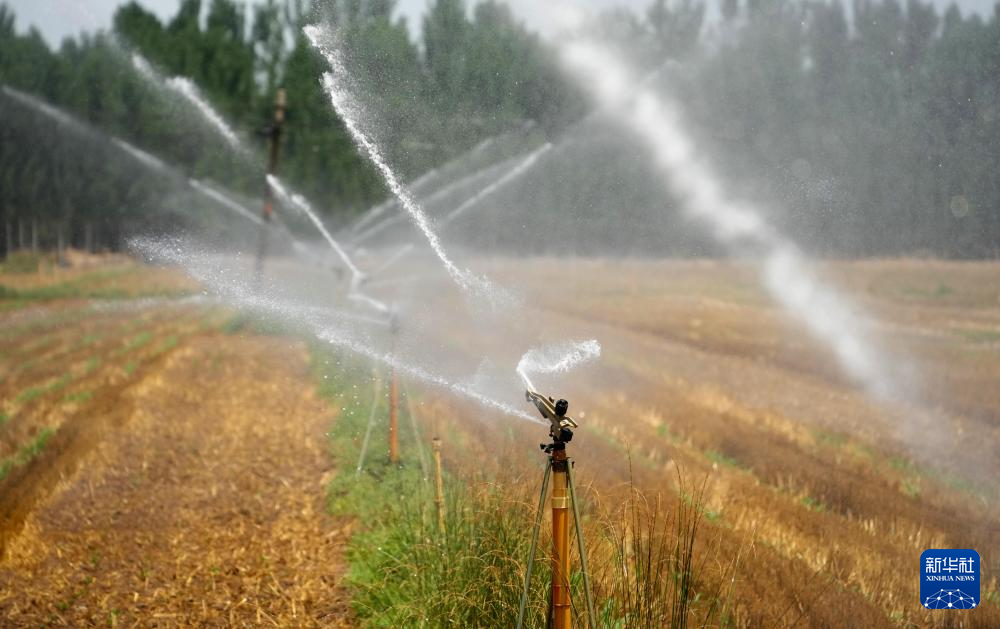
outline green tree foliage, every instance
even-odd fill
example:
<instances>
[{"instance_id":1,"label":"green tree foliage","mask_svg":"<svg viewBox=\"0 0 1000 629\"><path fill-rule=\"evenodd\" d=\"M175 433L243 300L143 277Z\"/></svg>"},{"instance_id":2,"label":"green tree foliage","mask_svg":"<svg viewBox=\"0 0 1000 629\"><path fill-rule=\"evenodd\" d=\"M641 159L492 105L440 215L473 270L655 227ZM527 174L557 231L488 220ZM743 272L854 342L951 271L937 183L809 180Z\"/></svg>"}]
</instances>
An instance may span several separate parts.
<instances>
[{"instance_id":1,"label":"green tree foliage","mask_svg":"<svg viewBox=\"0 0 1000 629\"><path fill-rule=\"evenodd\" d=\"M301 26L317 17L304 0L266 0L249 10L238 0L180 0L176 14L165 23L135 0L119 8L113 19L113 34L100 33L67 40L52 51L37 31L17 32L13 10L0 2L0 82L49 102L84 121L91 130L55 129L51 121L10 98L0 97L4 118L0 163L4 186L0 193L1 222L37 219L62 225L79 241L85 222L157 221L152 210L178 202L177 194L166 194L156 175L138 167L93 129L120 137L178 166L188 175L213 179L252 195L261 191L264 140L259 131L269 123L276 89L286 88L289 103L280 172L326 211L348 215L382 199L386 193L377 174L355 148L318 81L326 66L301 34ZM393 19L392 0L345 0L325 5L325 19L338 26L360 91L371 111L377 133L395 166L411 177L461 152L487 136L520 125L527 119L556 119L560 84L550 56L504 6L491 2L478 6L471 21L462 2L443 3L426 24L429 37L425 54L411 38L405 21ZM206 124L161 89L138 78L128 56L130 50L138 51L166 76L187 76L234 127L257 156L254 164L236 158ZM86 159L99 146L102 160Z\"/></svg>"},{"instance_id":2,"label":"green tree foliage","mask_svg":"<svg viewBox=\"0 0 1000 629\"><path fill-rule=\"evenodd\" d=\"M816 244L824 252L853 255L903 254L921 252L960 257L1000 256L1000 194L994 174L1000 166L1000 136L997 116L1000 91L1000 5L988 22L976 16L963 18L954 5L941 20L931 4L920 0L854 0L850 24L840 0L804 3L781 0L749 0L731 20L742 20L726 45L709 57L697 83L686 85L702 127L717 129L701 138L723 156L733 177L771 182L756 191L773 206L788 208L784 222L796 237Z\"/></svg>"},{"instance_id":3,"label":"green tree foliage","mask_svg":"<svg viewBox=\"0 0 1000 629\"><path fill-rule=\"evenodd\" d=\"M310 11L308 0L179 0L177 14L163 22L136 0L118 9L111 33L88 34L51 49L36 30L18 33L13 10L0 2L0 82L68 110L94 129L123 138L179 166L183 174L209 178L256 197L262 189L263 137L278 86L287 89L289 106L280 173L328 213L343 220L387 194L378 176L356 149L317 81L326 68L300 32L304 24L320 18L336 26L354 79L376 135L394 166L409 178L457 156L483 139L534 121L552 140L571 139L572 158L549 159L528 178L533 204L499 195L495 199L534 213L544 225L586 235L586 230L617 235L637 252L705 253L704 239L678 216L668 217L666 229L628 229L621 213L638 210L666 215L660 179L620 133L583 117L589 107L577 88L561 76L554 53L498 0L431 0L416 43L391 0L335 0ZM671 91L685 106L692 134L739 194L763 203L791 236L831 254L872 255L924 252L960 257L1000 256L1000 15L965 16L953 5L942 16L926 0L853 0L849 11L840 0L724 0L719 20L706 23L704 0L651 0L643 12L614 11L603 16L596 27L646 70L683 67L667 72ZM174 186L127 158L97 132L65 128L0 94L0 222L36 219L62 225L78 240L87 222L102 221L121 225L169 222L162 210L191 204ZM166 75L188 76L239 132L255 157L239 160L207 126L136 74L122 48L138 50ZM479 232L496 237L501 223Z\"/></svg>"}]
</instances>

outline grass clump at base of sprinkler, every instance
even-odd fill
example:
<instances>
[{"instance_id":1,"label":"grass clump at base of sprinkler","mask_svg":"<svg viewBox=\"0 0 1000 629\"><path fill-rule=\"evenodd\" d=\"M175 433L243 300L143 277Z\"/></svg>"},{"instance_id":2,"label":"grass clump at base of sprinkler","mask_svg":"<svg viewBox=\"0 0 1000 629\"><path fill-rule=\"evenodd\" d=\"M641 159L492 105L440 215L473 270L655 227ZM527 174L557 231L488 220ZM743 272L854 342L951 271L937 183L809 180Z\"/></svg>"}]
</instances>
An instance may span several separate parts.
<instances>
[{"instance_id":1,"label":"grass clump at base of sprinkler","mask_svg":"<svg viewBox=\"0 0 1000 629\"><path fill-rule=\"evenodd\" d=\"M380 394L376 409L376 421L363 470L354 471L373 400L371 369L366 363L313 346L312 363L320 394L340 410L329 433L332 453L341 470L327 488L331 512L356 519L359 527L349 542L347 584L352 594L352 605L363 626L380 627L424 626L510 627L519 610L542 469L536 478L488 478L477 472L458 478L445 473L445 530L438 530L432 479L425 476L412 430L400 429L401 462L390 465L387 455L387 400ZM675 501L673 509L632 489L620 507L598 515L581 490L581 517L589 555L598 615L597 626L622 628L683 625L694 617L700 624L731 625L731 593L722 591L729 579L703 579L700 570L707 562L695 556L694 540L706 515L702 492ZM550 578L550 564L544 558L551 543L547 524L543 529L529 599L526 627L544 626ZM577 626L586 626L582 573L574 552L571 586Z\"/></svg>"}]
</instances>

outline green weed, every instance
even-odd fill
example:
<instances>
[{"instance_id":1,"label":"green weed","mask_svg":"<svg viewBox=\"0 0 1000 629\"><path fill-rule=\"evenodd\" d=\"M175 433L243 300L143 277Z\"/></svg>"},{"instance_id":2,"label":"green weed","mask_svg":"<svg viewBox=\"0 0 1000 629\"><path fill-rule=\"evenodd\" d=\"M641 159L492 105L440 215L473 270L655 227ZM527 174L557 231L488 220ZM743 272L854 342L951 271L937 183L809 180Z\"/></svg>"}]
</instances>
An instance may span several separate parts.
<instances>
[{"instance_id":1,"label":"green weed","mask_svg":"<svg viewBox=\"0 0 1000 629\"><path fill-rule=\"evenodd\" d=\"M714 450L709 449L705 453L706 457L712 462L722 466L742 469L743 467L740 462L736 459Z\"/></svg>"},{"instance_id":2,"label":"green weed","mask_svg":"<svg viewBox=\"0 0 1000 629\"><path fill-rule=\"evenodd\" d=\"M817 442L831 447L838 448L843 447L847 442L847 437L842 434L830 432L822 430L815 430L813 434Z\"/></svg>"},{"instance_id":3,"label":"green weed","mask_svg":"<svg viewBox=\"0 0 1000 629\"><path fill-rule=\"evenodd\" d=\"M915 467L909 459L898 456L891 456L889 460L890 465L893 469L904 472L915 472Z\"/></svg>"},{"instance_id":4,"label":"green weed","mask_svg":"<svg viewBox=\"0 0 1000 629\"><path fill-rule=\"evenodd\" d=\"M67 373L59 377L59 378L48 385L48 391L51 392L57 391L65 387L72 381L73 377L71 374Z\"/></svg>"},{"instance_id":5,"label":"green weed","mask_svg":"<svg viewBox=\"0 0 1000 629\"><path fill-rule=\"evenodd\" d=\"M228 335L237 334L243 331L248 322L248 315L238 313L228 318L219 326L219 330L223 333ZM210 323L206 322L205 327L212 325Z\"/></svg>"},{"instance_id":6,"label":"green weed","mask_svg":"<svg viewBox=\"0 0 1000 629\"><path fill-rule=\"evenodd\" d=\"M920 495L921 491L920 481L918 477L908 477L901 480L900 488L902 492L909 497L914 498Z\"/></svg>"},{"instance_id":7,"label":"green weed","mask_svg":"<svg viewBox=\"0 0 1000 629\"><path fill-rule=\"evenodd\" d=\"M45 385L40 386L30 387L17 395L15 400L23 404L30 402L48 393L60 390L69 384L72 380L72 375L67 373L52 381Z\"/></svg>"},{"instance_id":8,"label":"green weed","mask_svg":"<svg viewBox=\"0 0 1000 629\"><path fill-rule=\"evenodd\" d=\"M671 441L676 441L676 438L670 430L666 422L662 422L657 425L656 431L659 437Z\"/></svg>"},{"instance_id":9,"label":"green weed","mask_svg":"<svg viewBox=\"0 0 1000 629\"><path fill-rule=\"evenodd\" d=\"M86 390L69 394L64 397L64 402L76 403L80 403L88 401L93 397L93 391Z\"/></svg>"},{"instance_id":10,"label":"green weed","mask_svg":"<svg viewBox=\"0 0 1000 629\"><path fill-rule=\"evenodd\" d=\"M39 397L45 393L45 387L30 387L23 391L16 396L15 400L20 403L27 403Z\"/></svg>"},{"instance_id":11,"label":"green weed","mask_svg":"<svg viewBox=\"0 0 1000 629\"><path fill-rule=\"evenodd\" d=\"M909 286L900 289L902 294L907 297L922 299L941 299L949 296L953 294L954 290L946 284L939 282L935 288L921 288Z\"/></svg>"},{"instance_id":12,"label":"green weed","mask_svg":"<svg viewBox=\"0 0 1000 629\"><path fill-rule=\"evenodd\" d=\"M807 495L800 498L799 502L806 507L809 511L818 512L824 512L826 509L825 505L818 499Z\"/></svg>"},{"instance_id":13,"label":"green weed","mask_svg":"<svg viewBox=\"0 0 1000 629\"><path fill-rule=\"evenodd\" d=\"M147 331L143 331L136 335L131 339L128 342L123 350L123 353L136 350L148 344L152 338L151 332Z\"/></svg>"},{"instance_id":14,"label":"green weed","mask_svg":"<svg viewBox=\"0 0 1000 629\"><path fill-rule=\"evenodd\" d=\"M54 429L46 427L39 431L35 437L14 454L0 461L0 481L4 478L16 467L27 464L41 453L50 439L55 433Z\"/></svg>"},{"instance_id":15,"label":"green weed","mask_svg":"<svg viewBox=\"0 0 1000 629\"><path fill-rule=\"evenodd\" d=\"M975 343L996 343L1000 342L1000 330L980 329L955 329L954 333L966 340Z\"/></svg>"},{"instance_id":16,"label":"green weed","mask_svg":"<svg viewBox=\"0 0 1000 629\"><path fill-rule=\"evenodd\" d=\"M175 334L168 336L162 343L156 351L156 354L164 353L173 349L177 347L179 343L179 336Z\"/></svg>"}]
</instances>

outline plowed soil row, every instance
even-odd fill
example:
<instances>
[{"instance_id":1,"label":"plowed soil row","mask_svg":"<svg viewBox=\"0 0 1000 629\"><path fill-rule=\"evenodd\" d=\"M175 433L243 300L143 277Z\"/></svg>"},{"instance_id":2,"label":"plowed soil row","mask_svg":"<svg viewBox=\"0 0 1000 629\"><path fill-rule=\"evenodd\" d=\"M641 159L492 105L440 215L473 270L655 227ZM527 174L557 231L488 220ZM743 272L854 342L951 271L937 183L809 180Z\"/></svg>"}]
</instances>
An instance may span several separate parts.
<instances>
[{"instance_id":1,"label":"plowed soil row","mask_svg":"<svg viewBox=\"0 0 1000 629\"><path fill-rule=\"evenodd\" d=\"M0 543L5 547L0 566L0 626L341 626L350 624L346 595L339 585L348 524L325 515L324 486L331 464L324 437L332 419L329 408L314 396L304 348L285 339L221 334L211 327L191 325L192 317L177 317L177 330L164 329L159 316L145 322L153 337L143 349L122 351L118 343L95 342L91 350L102 354L102 366L86 381L91 397L79 405L67 404L63 395L49 395L12 408L31 412L10 418L0 431L52 415L46 408L62 407L59 427L37 456L0 479ZM73 335L61 328L51 349L53 359L82 356ZM60 306L53 303L41 314L57 314ZM35 333L11 345L30 342Z\"/></svg>"}]
</instances>

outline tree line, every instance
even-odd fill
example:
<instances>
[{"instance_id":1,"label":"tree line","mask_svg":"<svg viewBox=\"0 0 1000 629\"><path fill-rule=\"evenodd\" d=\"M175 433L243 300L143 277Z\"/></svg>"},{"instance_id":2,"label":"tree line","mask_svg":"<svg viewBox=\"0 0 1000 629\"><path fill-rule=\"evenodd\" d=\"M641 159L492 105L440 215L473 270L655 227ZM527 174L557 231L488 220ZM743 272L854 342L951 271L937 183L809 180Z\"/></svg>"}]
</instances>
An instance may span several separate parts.
<instances>
[{"instance_id":1,"label":"tree line","mask_svg":"<svg viewBox=\"0 0 1000 629\"><path fill-rule=\"evenodd\" d=\"M499 2L488 0L469 6L462 0L431 0L416 39L390 0L341 0L310 7L302 0L268 0L249 9L234 0L180 0L177 13L165 22L135 1L116 11L111 32L71 37L52 50L36 30L18 33L14 11L0 3L0 82L63 108L95 128L131 142L198 177L214 180L250 196L260 196L265 127L278 86L287 90L289 106L280 174L336 221L344 221L388 194L377 174L355 147L317 81L326 67L302 35L301 26L319 19L338 27L355 78L392 164L409 179L460 154L485 139L532 122L558 146L571 140L580 150L555 151L518 186L495 196L478 237L498 238L505 216L571 230L595 252L701 254L712 251L703 234L671 213L657 175L621 135L586 118L589 108L580 90L562 75L555 52ZM611 11L598 21L604 36L619 43L647 71L675 59L669 91L683 103L692 133L737 194L759 202L790 235L829 255L891 255L921 253L960 257L1000 256L1000 8L985 18L950 8L943 14L919 0L855 0L849 10L838 0L722 0L720 19L707 24L703 0L653 0L645 12ZM90 222L167 226L172 222L160 209L183 213L192 202L168 181L120 155L97 134L72 133L0 94L0 222L35 221L65 224L71 239L80 243ZM137 50L165 74L188 76L239 131L257 159L241 161L211 136L208 128L135 73L124 50ZM664 230L644 224L655 210ZM535 244L509 234L521 247Z\"/></svg>"}]
</instances>

